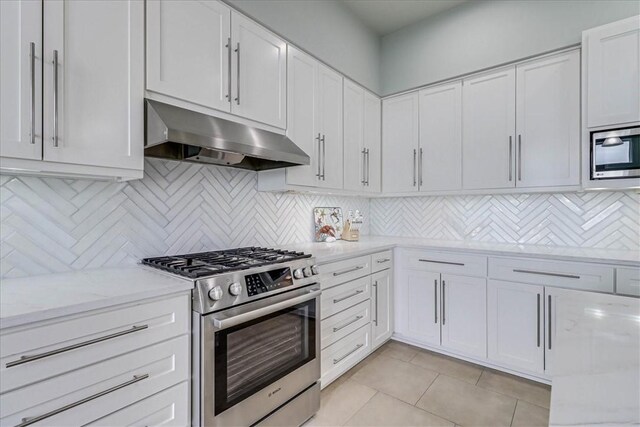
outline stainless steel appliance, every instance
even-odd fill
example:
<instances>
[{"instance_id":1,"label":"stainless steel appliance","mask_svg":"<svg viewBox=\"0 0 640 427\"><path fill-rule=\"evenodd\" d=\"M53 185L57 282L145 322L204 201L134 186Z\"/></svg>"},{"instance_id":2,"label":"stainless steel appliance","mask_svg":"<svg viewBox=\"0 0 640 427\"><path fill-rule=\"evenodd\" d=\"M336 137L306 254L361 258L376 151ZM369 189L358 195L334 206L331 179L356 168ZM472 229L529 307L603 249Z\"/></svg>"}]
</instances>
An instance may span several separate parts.
<instances>
[{"instance_id":1,"label":"stainless steel appliance","mask_svg":"<svg viewBox=\"0 0 640 427\"><path fill-rule=\"evenodd\" d=\"M300 425L318 410L320 402L320 287L318 283L318 270L311 255L297 252L252 247L232 250L143 259L142 263L194 281L192 328L193 370L192 419L195 426Z\"/></svg>"},{"instance_id":2,"label":"stainless steel appliance","mask_svg":"<svg viewBox=\"0 0 640 427\"><path fill-rule=\"evenodd\" d=\"M628 128L593 132L591 134L591 180L604 179L614 179L640 177L640 127L632 127Z\"/></svg>"}]
</instances>

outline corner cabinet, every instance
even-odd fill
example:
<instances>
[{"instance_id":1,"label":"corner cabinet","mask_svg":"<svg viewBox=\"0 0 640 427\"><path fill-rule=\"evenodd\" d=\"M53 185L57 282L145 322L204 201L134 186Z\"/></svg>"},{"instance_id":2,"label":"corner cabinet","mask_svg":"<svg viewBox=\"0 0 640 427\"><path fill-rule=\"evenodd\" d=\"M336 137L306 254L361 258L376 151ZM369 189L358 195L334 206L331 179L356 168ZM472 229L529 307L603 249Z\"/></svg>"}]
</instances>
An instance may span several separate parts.
<instances>
[{"instance_id":1,"label":"corner cabinet","mask_svg":"<svg viewBox=\"0 0 640 427\"><path fill-rule=\"evenodd\" d=\"M134 0L114 2L39 1L27 2L2 1L2 101L0 165L4 173L29 173L51 175L130 179L142 177L143 155L144 35L144 3Z\"/></svg>"}]
</instances>

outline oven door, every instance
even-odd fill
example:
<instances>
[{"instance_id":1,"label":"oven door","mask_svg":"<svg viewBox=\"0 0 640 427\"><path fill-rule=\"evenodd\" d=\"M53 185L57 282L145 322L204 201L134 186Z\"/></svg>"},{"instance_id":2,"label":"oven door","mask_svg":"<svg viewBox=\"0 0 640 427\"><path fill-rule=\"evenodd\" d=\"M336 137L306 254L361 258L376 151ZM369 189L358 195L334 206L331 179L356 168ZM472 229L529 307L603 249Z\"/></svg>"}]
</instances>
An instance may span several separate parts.
<instances>
[{"instance_id":1,"label":"oven door","mask_svg":"<svg viewBox=\"0 0 640 427\"><path fill-rule=\"evenodd\" d=\"M288 292L203 317L202 341L202 386L201 391L204 426L226 426L251 425L266 416L291 399L317 382L320 378L319 337L320 290L312 286Z\"/></svg>"},{"instance_id":2,"label":"oven door","mask_svg":"<svg viewBox=\"0 0 640 427\"><path fill-rule=\"evenodd\" d=\"M631 128L629 129L624 129L592 133L591 155L592 159L592 164L591 179L605 179L628 178L640 176L640 128Z\"/></svg>"}]
</instances>

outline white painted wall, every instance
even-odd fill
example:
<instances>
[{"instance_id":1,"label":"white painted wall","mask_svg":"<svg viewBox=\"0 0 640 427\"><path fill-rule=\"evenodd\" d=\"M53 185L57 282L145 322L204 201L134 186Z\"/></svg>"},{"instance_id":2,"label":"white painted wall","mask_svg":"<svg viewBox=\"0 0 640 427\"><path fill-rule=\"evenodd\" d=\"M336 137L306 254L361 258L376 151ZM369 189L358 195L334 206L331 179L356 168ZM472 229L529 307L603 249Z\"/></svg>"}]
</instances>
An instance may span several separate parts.
<instances>
[{"instance_id":1,"label":"white painted wall","mask_svg":"<svg viewBox=\"0 0 640 427\"><path fill-rule=\"evenodd\" d=\"M509 1L497 0L479 1L475 0L424 20L383 37L382 41L381 64L382 93L386 95L541 53L580 42L583 30L631 16L640 14L640 2L636 0L534 0Z\"/></svg>"},{"instance_id":2,"label":"white painted wall","mask_svg":"<svg viewBox=\"0 0 640 427\"><path fill-rule=\"evenodd\" d=\"M380 37L364 25L341 1L331 0L224 0L231 5L313 55L345 75L376 93L380 93Z\"/></svg>"}]
</instances>

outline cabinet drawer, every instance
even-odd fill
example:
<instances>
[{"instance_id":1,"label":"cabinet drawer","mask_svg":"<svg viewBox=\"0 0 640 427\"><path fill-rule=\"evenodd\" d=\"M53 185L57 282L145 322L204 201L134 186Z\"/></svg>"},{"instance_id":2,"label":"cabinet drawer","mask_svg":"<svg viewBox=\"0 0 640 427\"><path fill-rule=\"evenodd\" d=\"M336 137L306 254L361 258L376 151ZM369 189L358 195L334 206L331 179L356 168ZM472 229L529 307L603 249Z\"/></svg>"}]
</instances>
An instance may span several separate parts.
<instances>
[{"instance_id":1,"label":"cabinet drawer","mask_svg":"<svg viewBox=\"0 0 640 427\"><path fill-rule=\"evenodd\" d=\"M109 415L89 424L91 426L100 426L104 427L119 426L186 426L190 425L189 387L189 383L185 381L168 389Z\"/></svg>"},{"instance_id":2,"label":"cabinet drawer","mask_svg":"<svg viewBox=\"0 0 640 427\"><path fill-rule=\"evenodd\" d=\"M371 257L367 255L368 256L359 257L322 265L320 267L320 280L322 289L327 289L336 285L350 281L354 279L368 275L371 273Z\"/></svg>"},{"instance_id":3,"label":"cabinet drawer","mask_svg":"<svg viewBox=\"0 0 640 427\"><path fill-rule=\"evenodd\" d=\"M487 258L483 256L475 255L453 253L425 251L407 251L405 254L408 267L412 269L469 276L486 277L487 269Z\"/></svg>"},{"instance_id":4,"label":"cabinet drawer","mask_svg":"<svg viewBox=\"0 0 640 427\"><path fill-rule=\"evenodd\" d=\"M321 322L321 348L325 348L370 322L371 317L370 312L370 301L364 301L328 318Z\"/></svg>"},{"instance_id":5,"label":"cabinet drawer","mask_svg":"<svg viewBox=\"0 0 640 427\"><path fill-rule=\"evenodd\" d=\"M621 294L635 296L640 296L640 269L636 268L616 268L616 293Z\"/></svg>"},{"instance_id":6,"label":"cabinet drawer","mask_svg":"<svg viewBox=\"0 0 640 427\"><path fill-rule=\"evenodd\" d=\"M364 358L369 354L371 345L370 338L370 325L366 325L330 346L322 350L321 361L322 383L323 387L330 383Z\"/></svg>"},{"instance_id":7,"label":"cabinet drawer","mask_svg":"<svg viewBox=\"0 0 640 427\"><path fill-rule=\"evenodd\" d=\"M497 279L573 289L607 292L613 292L614 276L614 269L610 267L584 263L526 259L506 258L489 258L489 277Z\"/></svg>"},{"instance_id":8,"label":"cabinet drawer","mask_svg":"<svg viewBox=\"0 0 640 427\"><path fill-rule=\"evenodd\" d=\"M4 330L0 335L0 374L2 378L0 389L2 393L111 358L160 341L189 332L190 318L189 296L185 294L169 298L108 311L83 315L28 328Z\"/></svg>"},{"instance_id":9,"label":"cabinet drawer","mask_svg":"<svg viewBox=\"0 0 640 427\"><path fill-rule=\"evenodd\" d=\"M34 425L84 425L123 408L171 386L189 379L189 335L183 335L173 339L125 354L58 376L0 395L0 405L3 417L0 421L1 425L18 425L23 418L44 417L41 421Z\"/></svg>"},{"instance_id":10,"label":"cabinet drawer","mask_svg":"<svg viewBox=\"0 0 640 427\"><path fill-rule=\"evenodd\" d=\"M371 257L372 274L373 273L384 270L392 267L393 259L391 250L370 255Z\"/></svg>"},{"instance_id":11,"label":"cabinet drawer","mask_svg":"<svg viewBox=\"0 0 640 427\"><path fill-rule=\"evenodd\" d=\"M322 292L321 308L322 320L370 298L370 277L367 276L332 288Z\"/></svg>"}]
</instances>

